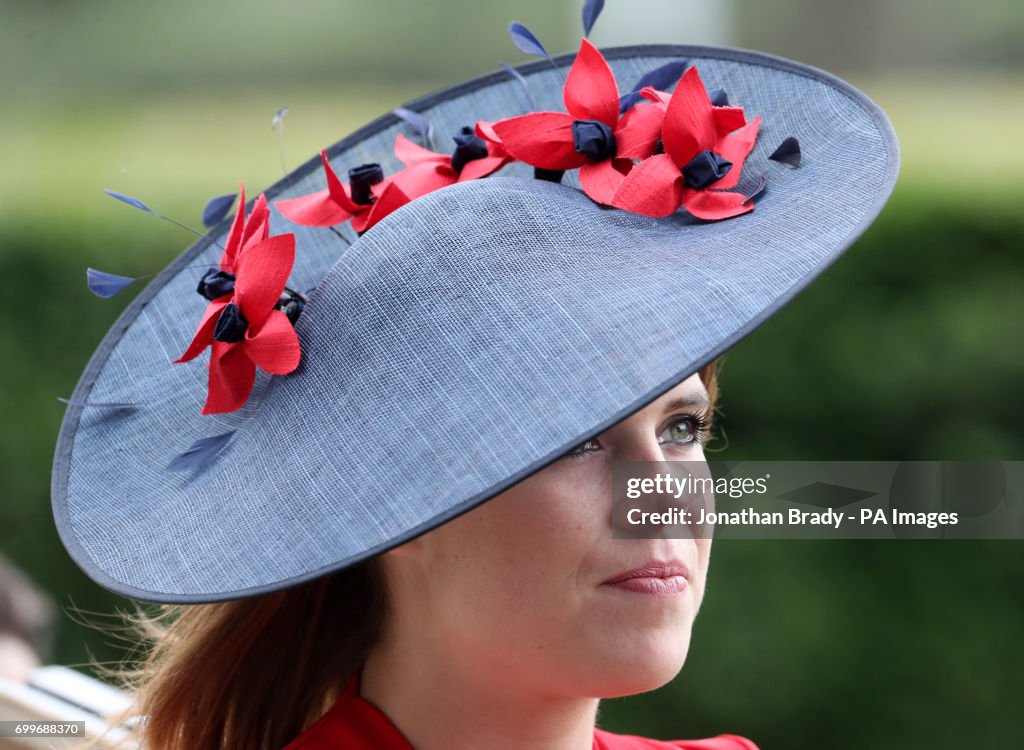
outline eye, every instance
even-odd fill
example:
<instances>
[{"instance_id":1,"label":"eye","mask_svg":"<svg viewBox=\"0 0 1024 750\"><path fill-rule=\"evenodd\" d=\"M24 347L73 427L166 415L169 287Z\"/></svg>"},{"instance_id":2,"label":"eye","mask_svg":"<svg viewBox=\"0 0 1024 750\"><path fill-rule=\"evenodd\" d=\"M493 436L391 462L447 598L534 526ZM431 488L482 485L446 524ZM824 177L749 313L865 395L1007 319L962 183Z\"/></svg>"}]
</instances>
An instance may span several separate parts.
<instances>
[{"instance_id":1,"label":"eye","mask_svg":"<svg viewBox=\"0 0 1024 750\"><path fill-rule=\"evenodd\" d=\"M573 458L582 458L587 454L593 452L594 448L590 447L596 445L596 441L592 439L585 442L565 454L565 456Z\"/></svg>"},{"instance_id":2,"label":"eye","mask_svg":"<svg viewBox=\"0 0 1024 750\"><path fill-rule=\"evenodd\" d=\"M703 414L690 414L674 419L663 432L671 436L663 443L678 444L703 443L709 426L707 416Z\"/></svg>"},{"instance_id":3,"label":"eye","mask_svg":"<svg viewBox=\"0 0 1024 750\"><path fill-rule=\"evenodd\" d=\"M662 431L661 435L668 435L663 441L659 435L659 444L679 447L694 444L702 445L707 436L710 426L710 414L706 412L676 415ZM596 450L597 443L596 439L590 439L564 455L574 458L582 458Z\"/></svg>"}]
</instances>

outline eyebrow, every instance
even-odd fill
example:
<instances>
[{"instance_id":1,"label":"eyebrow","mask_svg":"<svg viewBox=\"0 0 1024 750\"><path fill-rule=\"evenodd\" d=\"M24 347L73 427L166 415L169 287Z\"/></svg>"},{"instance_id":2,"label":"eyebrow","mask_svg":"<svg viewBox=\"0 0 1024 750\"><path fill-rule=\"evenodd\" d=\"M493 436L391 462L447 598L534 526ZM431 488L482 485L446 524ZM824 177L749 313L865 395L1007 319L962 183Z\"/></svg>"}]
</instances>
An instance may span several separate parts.
<instances>
[{"instance_id":1,"label":"eyebrow","mask_svg":"<svg viewBox=\"0 0 1024 750\"><path fill-rule=\"evenodd\" d=\"M673 399L665 404L663 411L668 412L684 408L697 406L699 407L710 408L711 404L707 395L703 393L693 393Z\"/></svg>"}]
</instances>

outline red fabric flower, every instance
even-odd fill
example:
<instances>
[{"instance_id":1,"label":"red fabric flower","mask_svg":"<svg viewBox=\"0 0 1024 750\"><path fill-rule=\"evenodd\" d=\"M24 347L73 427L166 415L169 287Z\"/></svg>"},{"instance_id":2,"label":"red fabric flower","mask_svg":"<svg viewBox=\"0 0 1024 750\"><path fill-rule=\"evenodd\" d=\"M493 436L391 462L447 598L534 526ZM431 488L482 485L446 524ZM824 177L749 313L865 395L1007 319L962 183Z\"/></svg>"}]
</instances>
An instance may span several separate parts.
<instances>
[{"instance_id":1,"label":"red fabric flower","mask_svg":"<svg viewBox=\"0 0 1024 750\"><path fill-rule=\"evenodd\" d=\"M598 203L609 204L623 178L633 168L633 159L643 159L653 154L660 136L664 112L662 108L636 105L619 118L619 92L612 70L600 52L585 37L565 82L563 99L567 112L537 112L494 122L493 130L509 153L517 159L538 168L555 171L579 168L580 183L585 193Z\"/></svg>"},{"instance_id":2,"label":"red fabric flower","mask_svg":"<svg viewBox=\"0 0 1024 750\"><path fill-rule=\"evenodd\" d=\"M416 144L401 134L397 135L394 150L395 156L407 167L393 177L411 200L448 185L485 177L495 172L513 159L498 139L485 137L491 126L489 122L479 122L474 130L466 128L456 138L457 147L454 154L434 152Z\"/></svg>"},{"instance_id":3,"label":"red fabric flower","mask_svg":"<svg viewBox=\"0 0 1024 750\"><path fill-rule=\"evenodd\" d=\"M724 136L746 125L745 113L742 107L727 106L712 106L712 115L718 135ZM665 111L672 95L649 86L639 91L640 95Z\"/></svg>"},{"instance_id":4,"label":"red fabric flower","mask_svg":"<svg viewBox=\"0 0 1024 750\"><path fill-rule=\"evenodd\" d=\"M248 218L245 217L245 207L246 199L244 185L240 185L239 206L228 235L219 265L221 270L230 273L234 273L237 259L246 249L267 238L269 229L269 209L262 193L258 198Z\"/></svg>"},{"instance_id":5,"label":"red fabric flower","mask_svg":"<svg viewBox=\"0 0 1024 750\"><path fill-rule=\"evenodd\" d=\"M633 212L656 217L671 215L682 205L695 217L707 220L719 220L745 213L754 208L743 193L727 191L739 182L744 162L756 141L761 117L747 123L741 109L736 107L713 107L696 68L690 67L684 74L665 104L665 94L645 88L643 95L666 107L662 137L665 153L652 156L637 164L617 189L611 205ZM718 178L708 179L707 174L725 173ZM704 180L693 176L703 170Z\"/></svg>"},{"instance_id":6,"label":"red fabric flower","mask_svg":"<svg viewBox=\"0 0 1024 750\"><path fill-rule=\"evenodd\" d=\"M302 197L274 202L275 206L289 221L306 226L331 226L351 220L354 229L361 234L387 215L412 200L395 182L395 176L385 178L370 187L372 198L367 204L353 201L351 185L342 183L330 165L325 149L320 153L326 174L327 188Z\"/></svg>"},{"instance_id":7,"label":"red fabric flower","mask_svg":"<svg viewBox=\"0 0 1024 750\"><path fill-rule=\"evenodd\" d=\"M286 314L275 308L284 290L294 262L295 241L293 233L269 237L268 209L264 195L260 195L247 221L244 220L245 203L243 190L238 209L221 262L221 270L235 274L232 291L210 302L201 320L192 342L176 363L190 361L211 345L207 399L201 414L233 412L245 403L254 385L256 366L273 374L287 374L297 368L300 357L300 345L294 328Z\"/></svg>"}]
</instances>

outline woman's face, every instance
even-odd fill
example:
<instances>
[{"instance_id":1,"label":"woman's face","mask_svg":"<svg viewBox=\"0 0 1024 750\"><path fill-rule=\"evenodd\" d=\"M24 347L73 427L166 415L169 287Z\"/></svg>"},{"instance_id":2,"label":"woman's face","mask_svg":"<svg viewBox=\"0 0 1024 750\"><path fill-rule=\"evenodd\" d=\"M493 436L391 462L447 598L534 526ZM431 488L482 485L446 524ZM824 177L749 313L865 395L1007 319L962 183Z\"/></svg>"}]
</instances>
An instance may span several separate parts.
<instances>
[{"instance_id":1,"label":"woman's face","mask_svg":"<svg viewBox=\"0 0 1024 750\"><path fill-rule=\"evenodd\" d=\"M695 427L710 414L707 391L696 374L656 400L580 447L580 455L567 455L475 509L384 555L395 616L414 622L420 645L430 643L447 662L464 661L467 668L489 670L552 694L610 698L652 690L672 680L684 663L694 619L702 600L710 551L710 539L612 538L612 461L705 460ZM632 591L602 583L652 560L681 562L689 571L681 594L659 595Z\"/></svg>"}]
</instances>

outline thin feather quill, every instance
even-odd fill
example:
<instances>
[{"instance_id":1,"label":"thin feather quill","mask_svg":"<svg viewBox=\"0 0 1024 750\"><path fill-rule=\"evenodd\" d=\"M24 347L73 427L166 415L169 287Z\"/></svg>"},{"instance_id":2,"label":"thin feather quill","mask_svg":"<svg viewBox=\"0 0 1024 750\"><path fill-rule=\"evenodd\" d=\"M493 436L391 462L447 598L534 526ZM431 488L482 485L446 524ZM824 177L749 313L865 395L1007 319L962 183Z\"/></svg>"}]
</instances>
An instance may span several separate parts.
<instances>
[{"instance_id":1,"label":"thin feather quill","mask_svg":"<svg viewBox=\"0 0 1024 750\"><path fill-rule=\"evenodd\" d=\"M74 400L61 397L57 397L58 400L68 405L84 408L87 407L98 407L124 409L133 409L137 408L137 404L126 402L95 402Z\"/></svg>"}]
</instances>

